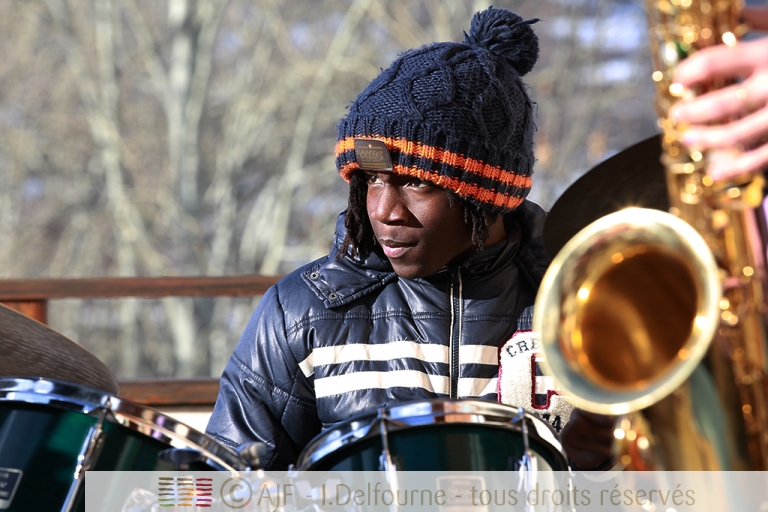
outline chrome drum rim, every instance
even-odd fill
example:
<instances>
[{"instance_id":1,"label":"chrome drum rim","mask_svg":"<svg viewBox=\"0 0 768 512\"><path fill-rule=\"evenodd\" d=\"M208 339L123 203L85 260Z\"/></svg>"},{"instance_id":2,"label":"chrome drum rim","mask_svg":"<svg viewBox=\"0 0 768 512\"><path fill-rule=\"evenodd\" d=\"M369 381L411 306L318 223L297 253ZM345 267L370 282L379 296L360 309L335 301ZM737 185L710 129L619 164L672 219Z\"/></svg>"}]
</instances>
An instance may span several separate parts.
<instances>
[{"instance_id":1,"label":"chrome drum rim","mask_svg":"<svg viewBox=\"0 0 768 512\"><path fill-rule=\"evenodd\" d=\"M307 445L298 458L296 466L299 471L307 470L331 453L364 439L378 436L377 420L381 410L388 420L387 430L391 432L422 425L454 423L452 424L483 424L499 428L504 428L522 434L521 422L513 423L512 420L519 417L519 409L502 404L473 399L453 400L433 399L399 404L361 414L325 431L316 437ZM567 459L557 435L553 428L544 420L528 412L523 412L527 428L528 437L549 446L562 457L562 461L565 466Z\"/></svg>"},{"instance_id":2,"label":"chrome drum rim","mask_svg":"<svg viewBox=\"0 0 768 512\"><path fill-rule=\"evenodd\" d=\"M104 409L108 410L105 421L112 422L167 444L169 448L189 448L199 451L210 465L220 470L234 472L245 470L246 466L236 453L207 435L181 422L154 409L104 392L100 390L66 382L40 378L5 378L0 378L0 402L20 402L43 405L70 411L81 412L88 415L96 415Z\"/></svg>"}]
</instances>

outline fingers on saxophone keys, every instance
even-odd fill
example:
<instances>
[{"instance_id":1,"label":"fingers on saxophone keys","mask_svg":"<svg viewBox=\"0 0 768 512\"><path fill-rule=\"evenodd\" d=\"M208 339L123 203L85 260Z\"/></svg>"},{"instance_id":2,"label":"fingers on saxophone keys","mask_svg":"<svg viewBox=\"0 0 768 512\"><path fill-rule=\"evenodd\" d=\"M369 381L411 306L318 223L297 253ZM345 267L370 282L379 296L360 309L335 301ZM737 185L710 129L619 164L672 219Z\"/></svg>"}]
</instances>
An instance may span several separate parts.
<instances>
[{"instance_id":1,"label":"fingers on saxophone keys","mask_svg":"<svg viewBox=\"0 0 768 512\"><path fill-rule=\"evenodd\" d=\"M732 178L745 173L751 173L768 169L768 140L767 142L753 150L745 152L736 152L730 156L724 155L710 163L707 172L714 180L720 180Z\"/></svg>"},{"instance_id":2,"label":"fingers on saxophone keys","mask_svg":"<svg viewBox=\"0 0 768 512\"><path fill-rule=\"evenodd\" d=\"M768 76L756 76L740 84L736 84L701 96L690 101L679 102L670 109L670 116L680 122L694 125L725 120L747 115L765 106L768 95L768 86L762 84L763 81L768 80Z\"/></svg>"},{"instance_id":3,"label":"fingers on saxophone keys","mask_svg":"<svg viewBox=\"0 0 768 512\"><path fill-rule=\"evenodd\" d=\"M686 145L700 149L739 147L750 149L768 135L768 108L763 108L736 121L721 125L691 127L683 133L683 141Z\"/></svg>"},{"instance_id":4,"label":"fingers on saxophone keys","mask_svg":"<svg viewBox=\"0 0 768 512\"><path fill-rule=\"evenodd\" d=\"M733 61L728 58L733 52L732 48L721 46L713 46L715 47L706 48L696 53L687 59L683 60L676 68L674 80L687 86L710 79L713 76L721 76L731 72L730 68Z\"/></svg>"},{"instance_id":5,"label":"fingers on saxophone keys","mask_svg":"<svg viewBox=\"0 0 768 512\"><path fill-rule=\"evenodd\" d=\"M768 65L768 37L748 42L741 42L732 47L719 45L703 49L680 63L675 72L675 81L687 87L697 83L708 83L715 79L731 79L750 76L756 71L763 69Z\"/></svg>"}]
</instances>

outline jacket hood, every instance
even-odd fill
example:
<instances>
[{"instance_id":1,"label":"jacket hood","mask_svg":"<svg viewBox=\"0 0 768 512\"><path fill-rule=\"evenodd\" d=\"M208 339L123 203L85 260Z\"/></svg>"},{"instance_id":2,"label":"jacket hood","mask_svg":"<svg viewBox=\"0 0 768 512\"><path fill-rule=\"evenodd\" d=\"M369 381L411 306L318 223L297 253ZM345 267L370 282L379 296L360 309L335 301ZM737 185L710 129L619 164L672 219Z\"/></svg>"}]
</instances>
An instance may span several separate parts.
<instances>
[{"instance_id":1,"label":"jacket hood","mask_svg":"<svg viewBox=\"0 0 768 512\"><path fill-rule=\"evenodd\" d=\"M386 258L375 252L353 256L349 253L343 258L336 258L346 234L344 223L346 212L342 212L337 219L333 247L328 256L309 265L302 273L302 278L328 309L346 304L374 291L399 278ZM496 266L505 264L509 259L513 259L530 285L536 290L549 263L549 259L544 249L542 240L545 212L537 204L526 200L514 211L503 216L507 237L504 241L472 253L456 265L466 275L482 275L493 271ZM419 279L430 279L446 271L447 266L433 274Z\"/></svg>"}]
</instances>

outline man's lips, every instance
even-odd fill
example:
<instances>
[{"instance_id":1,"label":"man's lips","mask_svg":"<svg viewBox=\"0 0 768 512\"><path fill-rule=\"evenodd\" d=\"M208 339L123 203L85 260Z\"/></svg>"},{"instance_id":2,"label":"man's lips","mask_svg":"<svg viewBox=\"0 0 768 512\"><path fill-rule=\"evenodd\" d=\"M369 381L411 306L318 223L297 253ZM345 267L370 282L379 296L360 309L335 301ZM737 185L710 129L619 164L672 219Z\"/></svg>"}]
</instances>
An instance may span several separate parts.
<instances>
[{"instance_id":1,"label":"man's lips","mask_svg":"<svg viewBox=\"0 0 768 512\"><path fill-rule=\"evenodd\" d=\"M417 244L414 242L404 242L388 239L379 238L378 241L383 251L388 258L397 258L402 256L410 248Z\"/></svg>"}]
</instances>

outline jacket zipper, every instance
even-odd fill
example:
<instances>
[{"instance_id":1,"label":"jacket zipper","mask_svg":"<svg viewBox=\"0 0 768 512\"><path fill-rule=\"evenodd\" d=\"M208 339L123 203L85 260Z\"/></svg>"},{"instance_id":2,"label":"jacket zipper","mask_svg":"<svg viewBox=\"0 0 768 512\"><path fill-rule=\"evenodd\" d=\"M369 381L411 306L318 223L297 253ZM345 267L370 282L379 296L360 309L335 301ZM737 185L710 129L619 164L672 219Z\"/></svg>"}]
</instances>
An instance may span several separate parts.
<instances>
[{"instance_id":1,"label":"jacket zipper","mask_svg":"<svg viewBox=\"0 0 768 512\"><path fill-rule=\"evenodd\" d=\"M450 381L449 386L449 395L451 399L457 398L458 392L459 370L459 352L462 329L462 319L463 315L461 310L462 298L462 283L460 269L458 268L451 273L451 288L450 292L451 304L451 330L449 344L450 355L449 374Z\"/></svg>"}]
</instances>

